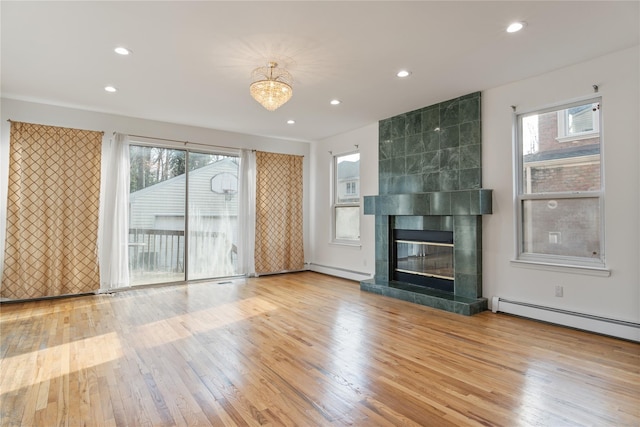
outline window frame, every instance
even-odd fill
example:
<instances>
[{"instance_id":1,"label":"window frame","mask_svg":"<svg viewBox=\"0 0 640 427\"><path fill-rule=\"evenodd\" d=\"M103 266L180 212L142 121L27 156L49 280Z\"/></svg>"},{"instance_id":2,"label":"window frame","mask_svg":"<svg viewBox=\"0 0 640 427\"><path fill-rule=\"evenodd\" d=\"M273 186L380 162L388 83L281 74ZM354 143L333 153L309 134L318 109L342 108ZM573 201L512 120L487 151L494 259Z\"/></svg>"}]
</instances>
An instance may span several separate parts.
<instances>
[{"instance_id":1,"label":"window frame","mask_svg":"<svg viewBox=\"0 0 640 427\"><path fill-rule=\"evenodd\" d=\"M338 195L339 194L338 187L339 183L338 172L338 159L347 156L358 154L360 159L361 152L358 150L335 154L332 153L331 164L331 237L330 242L336 244L354 246L360 246L361 238L361 218L362 214L361 205L361 196L359 193L359 186L355 183L355 192L358 196L357 201L347 202L338 202ZM344 208L358 208L358 235L357 239L340 239L336 237L337 229L337 209ZM358 179L360 176L360 170L358 170Z\"/></svg>"},{"instance_id":2,"label":"window frame","mask_svg":"<svg viewBox=\"0 0 640 427\"><path fill-rule=\"evenodd\" d=\"M526 111L513 113L514 177L515 246L515 262L520 262L550 266L561 266L591 269L606 269L605 246L605 218L604 205L605 193L604 170L604 140L602 132L602 108L603 102L600 96L591 96L586 98L556 104L542 108L533 109ZM523 133L523 117L553 112L557 112L558 119L561 112L570 108L588 103L599 104L599 110L597 115L598 119L594 124L594 131L586 132L564 137L561 133L560 126L566 126L558 120L558 134L556 140L560 144L569 141L574 141L599 136L599 162L600 186L599 190L575 191L563 191L531 193L526 193ZM524 204L530 200L542 200L553 201L573 199L588 199L597 197L599 213L599 250L598 257L591 258L578 256L562 255L527 252L525 248L525 211Z\"/></svg>"}]
</instances>

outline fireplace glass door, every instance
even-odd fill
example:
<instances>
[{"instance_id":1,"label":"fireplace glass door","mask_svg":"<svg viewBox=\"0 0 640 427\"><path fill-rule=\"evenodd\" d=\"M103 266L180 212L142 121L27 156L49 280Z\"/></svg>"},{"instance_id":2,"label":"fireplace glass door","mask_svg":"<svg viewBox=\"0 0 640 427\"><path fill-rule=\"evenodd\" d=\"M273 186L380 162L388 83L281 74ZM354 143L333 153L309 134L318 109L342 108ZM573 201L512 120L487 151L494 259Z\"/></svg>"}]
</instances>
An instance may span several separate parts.
<instances>
[{"instance_id":1,"label":"fireplace glass door","mask_svg":"<svg viewBox=\"0 0 640 427\"><path fill-rule=\"evenodd\" d=\"M434 231L394 230L394 254L393 273L394 279L405 282L448 291L453 291L454 271L454 247L452 233L448 232Z\"/></svg>"}]
</instances>

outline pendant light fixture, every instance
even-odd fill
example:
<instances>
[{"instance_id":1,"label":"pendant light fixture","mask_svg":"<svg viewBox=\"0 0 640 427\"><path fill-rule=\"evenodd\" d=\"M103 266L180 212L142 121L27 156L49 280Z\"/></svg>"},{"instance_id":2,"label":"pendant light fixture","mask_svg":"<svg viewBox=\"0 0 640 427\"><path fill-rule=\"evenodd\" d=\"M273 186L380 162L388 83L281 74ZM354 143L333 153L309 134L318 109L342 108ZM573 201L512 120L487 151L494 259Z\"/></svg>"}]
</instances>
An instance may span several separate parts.
<instances>
[{"instance_id":1,"label":"pendant light fixture","mask_svg":"<svg viewBox=\"0 0 640 427\"><path fill-rule=\"evenodd\" d=\"M274 111L288 101L292 97L293 91L292 87L293 79L290 73L282 68L278 68L277 62L269 62L267 67L259 67L252 71L252 82L250 86L250 92L253 98L265 108L270 111Z\"/></svg>"}]
</instances>

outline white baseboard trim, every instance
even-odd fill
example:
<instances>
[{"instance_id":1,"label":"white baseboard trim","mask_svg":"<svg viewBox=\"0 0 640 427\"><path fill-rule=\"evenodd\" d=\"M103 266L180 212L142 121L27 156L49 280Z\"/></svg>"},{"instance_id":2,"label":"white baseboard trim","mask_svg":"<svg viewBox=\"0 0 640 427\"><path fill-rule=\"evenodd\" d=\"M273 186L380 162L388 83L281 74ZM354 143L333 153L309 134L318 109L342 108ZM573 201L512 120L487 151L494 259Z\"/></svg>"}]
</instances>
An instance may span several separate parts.
<instances>
[{"instance_id":1,"label":"white baseboard trim","mask_svg":"<svg viewBox=\"0 0 640 427\"><path fill-rule=\"evenodd\" d=\"M358 281L365 280L373 277L373 274L365 272L361 272L343 268L337 267L327 266L314 263L307 263L308 270L343 278L351 280Z\"/></svg>"},{"instance_id":2,"label":"white baseboard trim","mask_svg":"<svg viewBox=\"0 0 640 427\"><path fill-rule=\"evenodd\" d=\"M632 341L640 342L640 324L632 322L624 321L602 317L560 309L505 299L500 297L494 296L492 299L492 310L494 313L501 312L565 326L620 338Z\"/></svg>"}]
</instances>

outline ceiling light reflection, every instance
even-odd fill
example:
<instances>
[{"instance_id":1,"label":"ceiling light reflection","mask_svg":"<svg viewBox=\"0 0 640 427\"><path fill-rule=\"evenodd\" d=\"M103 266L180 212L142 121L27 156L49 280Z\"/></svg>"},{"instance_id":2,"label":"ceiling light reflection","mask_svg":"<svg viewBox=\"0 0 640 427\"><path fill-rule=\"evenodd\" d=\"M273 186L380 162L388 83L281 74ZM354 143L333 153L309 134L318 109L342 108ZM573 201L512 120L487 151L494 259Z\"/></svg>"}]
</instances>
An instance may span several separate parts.
<instances>
[{"instance_id":1,"label":"ceiling light reflection","mask_svg":"<svg viewBox=\"0 0 640 427\"><path fill-rule=\"evenodd\" d=\"M514 33L519 31L523 28L525 24L522 22L514 22L507 27L506 31L509 33Z\"/></svg>"}]
</instances>

